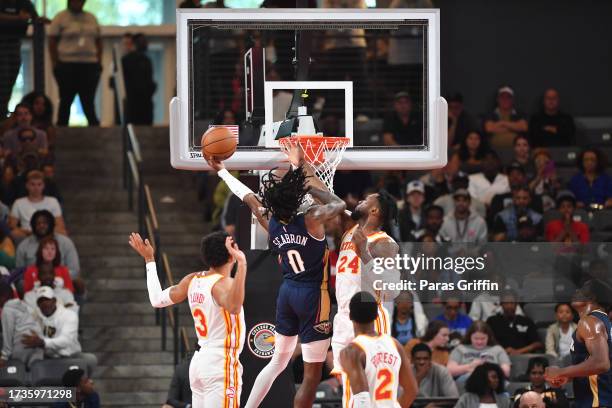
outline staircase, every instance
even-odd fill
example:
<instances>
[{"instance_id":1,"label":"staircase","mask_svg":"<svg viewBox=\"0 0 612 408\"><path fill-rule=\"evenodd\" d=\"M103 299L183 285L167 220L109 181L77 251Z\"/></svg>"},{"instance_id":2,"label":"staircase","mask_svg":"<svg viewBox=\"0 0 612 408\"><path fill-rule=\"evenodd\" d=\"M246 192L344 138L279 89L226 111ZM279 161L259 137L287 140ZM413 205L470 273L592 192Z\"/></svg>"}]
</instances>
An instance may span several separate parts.
<instances>
[{"instance_id":1,"label":"staircase","mask_svg":"<svg viewBox=\"0 0 612 408\"><path fill-rule=\"evenodd\" d=\"M96 388L101 395L102 407L160 407L165 400L174 369L172 349L172 330L168 328L168 351L161 351L161 331L155 320L155 313L148 300L143 262L128 246L128 234L137 229L137 213L129 211L127 193L122 184L122 162L121 132L119 128L74 128L61 130L57 145L57 181L63 194L66 223L70 236L74 241L80 256L82 273L88 288L88 298L80 316L81 340L84 351L95 353L98 358L98 366L93 375ZM150 186L160 225L162 249L167 253L176 281L189 272L199 269L199 241L205 230L192 173L175 171L169 165L168 130L163 128L137 128L144 160L143 178ZM181 323L188 327L187 307L182 306Z\"/></svg>"}]
</instances>

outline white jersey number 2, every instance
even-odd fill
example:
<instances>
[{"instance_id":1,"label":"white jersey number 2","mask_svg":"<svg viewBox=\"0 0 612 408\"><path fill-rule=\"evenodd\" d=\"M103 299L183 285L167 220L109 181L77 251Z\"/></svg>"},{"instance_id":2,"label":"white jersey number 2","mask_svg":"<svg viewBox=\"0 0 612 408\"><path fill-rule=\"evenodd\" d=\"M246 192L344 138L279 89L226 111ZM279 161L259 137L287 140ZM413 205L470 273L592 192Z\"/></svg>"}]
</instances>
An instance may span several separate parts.
<instances>
[{"instance_id":1,"label":"white jersey number 2","mask_svg":"<svg viewBox=\"0 0 612 408\"><path fill-rule=\"evenodd\" d=\"M299 252L296 250L290 250L288 251L287 252L287 257L290 264L295 274L296 273L297 274L305 271L304 263Z\"/></svg>"}]
</instances>

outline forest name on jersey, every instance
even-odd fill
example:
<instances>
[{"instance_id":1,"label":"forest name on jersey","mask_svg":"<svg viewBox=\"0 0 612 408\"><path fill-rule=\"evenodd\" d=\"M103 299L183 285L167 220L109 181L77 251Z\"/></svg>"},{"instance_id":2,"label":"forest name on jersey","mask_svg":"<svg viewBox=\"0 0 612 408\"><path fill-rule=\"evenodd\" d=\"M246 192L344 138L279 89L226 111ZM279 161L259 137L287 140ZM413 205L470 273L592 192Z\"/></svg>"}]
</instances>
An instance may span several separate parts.
<instances>
[{"instance_id":1,"label":"forest name on jersey","mask_svg":"<svg viewBox=\"0 0 612 408\"><path fill-rule=\"evenodd\" d=\"M396 355L386 352L378 352L371 358L371 362L374 367L378 369L378 366L382 364L386 365L395 366L399 359Z\"/></svg>"},{"instance_id":2,"label":"forest name on jersey","mask_svg":"<svg viewBox=\"0 0 612 408\"><path fill-rule=\"evenodd\" d=\"M296 245L306 246L308 239L306 236L289 233L285 233L279 235L272 240L272 243L279 248L287 244L298 244Z\"/></svg>"}]
</instances>

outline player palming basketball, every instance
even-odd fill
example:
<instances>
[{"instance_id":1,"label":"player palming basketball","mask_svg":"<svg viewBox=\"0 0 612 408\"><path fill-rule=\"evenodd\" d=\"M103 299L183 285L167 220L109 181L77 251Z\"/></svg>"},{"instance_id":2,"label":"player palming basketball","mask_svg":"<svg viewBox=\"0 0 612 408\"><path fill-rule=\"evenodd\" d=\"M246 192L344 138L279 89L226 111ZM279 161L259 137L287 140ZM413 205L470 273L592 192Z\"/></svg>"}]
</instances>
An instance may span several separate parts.
<instances>
[{"instance_id":1,"label":"player palming basketball","mask_svg":"<svg viewBox=\"0 0 612 408\"><path fill-rule=\"evenodd\" d=\"M350 318L354 327L355 337L351 343L340 352L340 361L347 376L349 385L352 391L351 408L394 408L398 407L407 408L415 399L417 392L417 384L408 358L402 346L397 340L386 334L381 334L374 328L374 323L378 316L378 307L376 299L369 292L358 292L351 298L349 307ZM398 390L400 384L402 388L402 395L398 400Z\"/></svg>"},{"instance_id":2,"label":"player palming basketball","mask_svg":"<svg viewBox=\"0 0 612 408\"><path fill-rule=\"evenodd\" d=\"M294 167L281 177L274 175L272 171L262 180L261 203L256 195L228 173L220 162L208 161L237 196L247 203L262 225L269 232L269 247L279 255L283 280L277 300L274 356L257 378L245 407L257 407L263 400L277 376L285 369L297 344L298 336L301 343L304 363L304 379L295 397L294 407L311 407L315 397L316 388L319 383L331 336L330 301L327 284L328 280L328 258L324 222L339 215L345 208L345 203L333 194L307 185L307 177L302 166ZM312 205L301 213L300 208L308 192L325 205Z\"/></svg>"},{"instance_id":3,"label":"player palming basketball","mask_svg":"<svg viewBox=\"0 0 612 408\"><path fill-rule=\"evenodd\" d=\"M154 258L154 250L148 240L143 241L139 234L132 233L129 240L130 246L145 259L147 274L147 287L151 304L157 308L166 307L188 299L200 348L191 360L189 372L190 385L192 392L192 407L197 408L212 407L239 408L242 383L242 366L238 358L244 345L245 329L243 306L245 291L245 282L247 265L245 256L226 232L215 232L204 237L201 244L202 260L210 268L206 271L191 273L182 279L178 284L162 290L157 274ZM229 277L234 263L238 265L234 278Z\"/></svg>"}]
</instances>

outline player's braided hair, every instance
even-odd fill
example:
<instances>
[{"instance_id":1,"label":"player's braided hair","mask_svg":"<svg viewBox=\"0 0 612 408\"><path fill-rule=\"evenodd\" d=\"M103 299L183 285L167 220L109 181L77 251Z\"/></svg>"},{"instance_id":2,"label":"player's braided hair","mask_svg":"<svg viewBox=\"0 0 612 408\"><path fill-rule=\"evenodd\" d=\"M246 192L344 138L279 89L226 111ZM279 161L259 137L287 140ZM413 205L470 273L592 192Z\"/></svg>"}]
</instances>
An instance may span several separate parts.
<instances>
[{"instance_id":1,"label":"player's braided hair","mask_svg":"<svg viewBox=\"0 0 612 408\"><path fill-rule=\"evenodd\" d=\"M392 195L383 189L379 191L377 196L381 213L381 229L391 237L397 240L397 229L398 231L397 223L398 211L396 201Z\"/></svg>"},{"instance_id":2,"label":"player's braided hair","mask_svg":"<svg viewBox=\"0 0 612 408\"><path fill-rule=\"evenodd\" d=\"M282 178L273 174L274 168L262 179L260 191L260 196L266 215L271 214L280 221L287 223L291 222L296 215L300 206L309 190L306 184L306 175L302 167L289 170Z\"/></svg>"}]
</instances>

